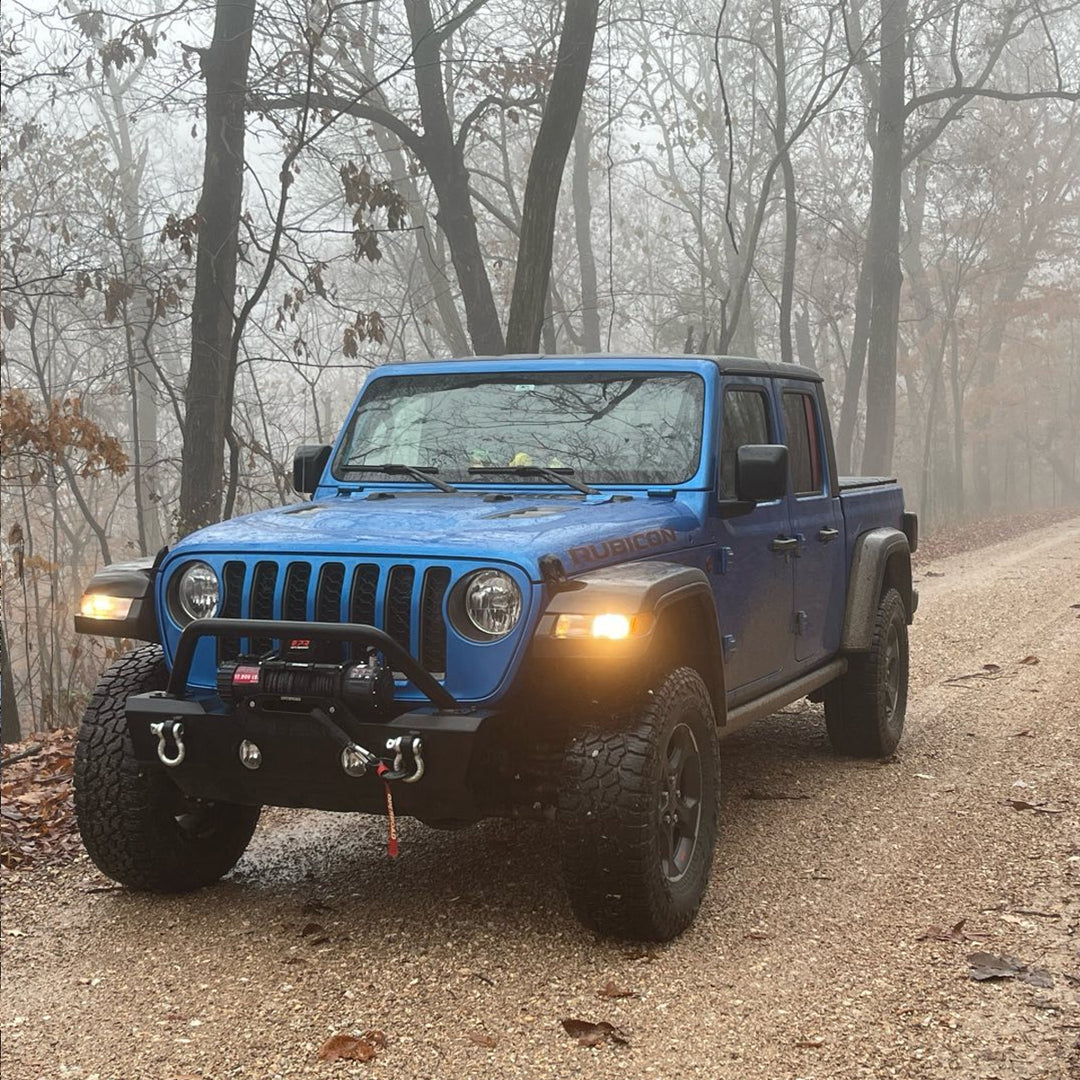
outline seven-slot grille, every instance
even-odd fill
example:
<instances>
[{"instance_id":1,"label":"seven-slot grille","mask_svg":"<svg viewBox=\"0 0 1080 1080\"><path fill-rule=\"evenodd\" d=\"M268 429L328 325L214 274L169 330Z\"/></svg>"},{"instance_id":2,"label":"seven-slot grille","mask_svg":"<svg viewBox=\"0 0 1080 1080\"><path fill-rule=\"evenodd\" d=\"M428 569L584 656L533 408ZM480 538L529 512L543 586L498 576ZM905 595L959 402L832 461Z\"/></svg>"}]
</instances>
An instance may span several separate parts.
<instances>
[{"instance_id":1,"label":"seven-slot grille","mask_svg":"<svg viewBox=\"0 0 1080 1080\"><path fill-rule=\"evenodd\" d=\"M420 570L410 565L381 566L377 563L329 561L315 566L306 561L258 561L252 566L240 561L227 561L222 568L223 594L221 608L222 617L358 623L380 627L419 660L424 669L439 677L445 677L447 640L443 601L452 578L449 567L433 566ZM244 650L256 655L270 651L275 643L270 638L255 638L249 642L221 637L218 641L218 662L234 659Z\"/></svg>"}]
</instances>

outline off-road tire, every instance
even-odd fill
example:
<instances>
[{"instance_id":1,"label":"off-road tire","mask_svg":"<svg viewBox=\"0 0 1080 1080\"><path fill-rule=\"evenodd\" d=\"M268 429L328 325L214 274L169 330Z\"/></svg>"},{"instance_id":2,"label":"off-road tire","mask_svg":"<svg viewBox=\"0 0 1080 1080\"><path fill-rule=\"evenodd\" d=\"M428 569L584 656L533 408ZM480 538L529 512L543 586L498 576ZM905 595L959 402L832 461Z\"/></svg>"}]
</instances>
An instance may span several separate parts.
<instances>
[{"instance_id":1,"label":"off-road tire","mask_svg":"<svg viewBox=\"0 0 1080 1080\"><path fill-rule=\"evenodd\" d=\"M902 735L906 708L909 670L907 617L903 601L898 590L889 589L882 597L876 611L869 652L850 654L847 673L825 689L825 714L827 731L832 745L839 753L856 757L877 758L887 757L895 751Z\"/></svg>"},{"instance_id":2,"label":"off-road tire","mask_svg":"<svg viewBox=\"0 0 1080 1080\"><path fill-rule=\"evenodd\" d=\"M681 666L661 679L629 717L574 733L565 752L560 786L558 812L564 880L574 912L585 925L607 936L666 942L688 928L698 910L707 887L718 829L719 763L715 718L709 693L699 673ZM693 753L697 751L697 816L693 847L672 845L680 827L664 825L665 809L670 808L677 818L685 801L693 801L694 792L678 791L678 801L671 801L677 785L671 769L679 770L679 786L693 789ZM682 748L683 760L672 765L671 748ZM681 850L685 869L675 856Z\"/></svg>"},{"instance_id":3,"label":"off-road tire","mask_svg":"<svg viewBox=\"0 0 1080 1080\"><path fill-rule=\"evenodd\" d=\"M132 888L166 893L185 892L213 883L233 867L243 853L257 824L261 808L218 803L198 803L186 799L164 771L141 766L134 756L124 709L129 696L164 688L168 679L160 645L148 645L129 653L114 662L102 676L82 718L75 753L74 780L76 818L83 842L94 864L111 879Z\"/></svg>"}]
</instances>

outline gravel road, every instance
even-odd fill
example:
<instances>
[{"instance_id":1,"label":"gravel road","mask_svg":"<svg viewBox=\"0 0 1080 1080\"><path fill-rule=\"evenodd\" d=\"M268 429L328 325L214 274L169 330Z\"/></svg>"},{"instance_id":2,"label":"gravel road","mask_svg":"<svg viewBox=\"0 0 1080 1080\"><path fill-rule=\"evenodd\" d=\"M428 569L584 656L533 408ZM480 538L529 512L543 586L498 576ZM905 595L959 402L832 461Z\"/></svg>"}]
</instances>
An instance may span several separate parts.
<instances>
[{"instance_id":1,"label":"gravel road","mask_svg":"<svg viewBox=\"0 0 1080 1080\"><path fill-rule=\"evenodd\" d=\"M922 604L913 632L912 691L906 734L896 761L884 764L839 759L828 749L820 709L803 704L751 727L723 744L722 834L712 886L696 925L676 942L653 950L596 939L576 925L562 896L551 829L498 822L450 834L402 821L403 857L388 863L381 820L281 811L267 812L247 856L226 883L187 898L152 898L112 888L83 857L65 868L8 874L2 902L3 1078L155 1078L383 1077L394 1078L625 1077L726 1080L836 1080L895 1077L1029 1080L1080 1075L1080 525L1080 518L917 568ZM1010 955L1051 973L1050 988L1009 980L972 982L966 957L977 950ZM317 1061L318 1049L331 1034L385 1031L388 1043L371 1063ZM580 1047L559 1025L567 1017L612 1023L629 1043ZM598 997L610 983L636 997ZM919 938L934 926L945 940Z\"/></svg>"}]
</instances>

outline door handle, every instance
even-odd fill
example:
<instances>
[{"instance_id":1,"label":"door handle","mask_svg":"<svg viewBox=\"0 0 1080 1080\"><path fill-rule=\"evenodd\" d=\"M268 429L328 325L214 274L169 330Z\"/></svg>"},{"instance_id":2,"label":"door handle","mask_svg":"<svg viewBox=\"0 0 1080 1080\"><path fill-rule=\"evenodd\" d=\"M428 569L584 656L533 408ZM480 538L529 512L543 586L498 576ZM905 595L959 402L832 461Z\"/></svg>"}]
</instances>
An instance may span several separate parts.
<instances>
[{"instance_id":1,"label":"door handle","mask_svg":"<svg viewBox=\"0 0 1080 1080\"><path fill-rule=\"evenodd\" d=\"M799 544L798 538L776 537L770 543L770 550L776 553L780 553L784 554L793 553L797 551Z\"/></svg>"},{"instance_id":2,"label":"door handle","mask_svg":"<svg viewBox=\"0 0 1080 1080\"><path fill-rule=\"evenodd\" d=\"M839 530L835 528L830 528L826 527L819 530L818 537L819 541L823 543L828 543L835 539L839 536Z\"/></svg>"}]
</instances>

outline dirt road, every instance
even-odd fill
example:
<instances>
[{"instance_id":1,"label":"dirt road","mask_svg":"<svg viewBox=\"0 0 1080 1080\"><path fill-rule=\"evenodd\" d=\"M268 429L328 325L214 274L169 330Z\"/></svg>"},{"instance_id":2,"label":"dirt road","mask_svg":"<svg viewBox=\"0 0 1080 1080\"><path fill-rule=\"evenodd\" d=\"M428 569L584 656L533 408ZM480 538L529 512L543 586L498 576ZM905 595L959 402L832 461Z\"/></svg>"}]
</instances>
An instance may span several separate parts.
<instances>
[{"instance_id":1,"label":"dirt road","mask_svg":"<svg viewBox=\"0 0 1080 1080\"><path fill-rule=\"evenodd\" d=\"M696 926L671 945L650 951L592 938L573 921L561 891L551 830L496 822L450 835L403 822L403 856L387 863L382 821L277 811L267 813L246 858L228 882L197 895L162 900L111 889L85 859L56 872L30 871L8 880L3 899L3 1077L50 1078L381 1076L390 1078L633 1077L726 1080L838 1080L897 1077L1029 1080L1080 1075L1080 519L920 567L921 607L914 631L910 723L897 761L886 765L838 759L827 747L820 710L806 705L755 725L724 744L722 837L711 889ZM1053 987L970 980L966 956L978 950L1013 956L1051 973ZM329 1034L384 1030L389 1043L370 1064L317 1062L317 1051ZM630 1043L582 1049L559 1025L565 1017L611 1021ZM958 941L919 939L933 925L945 930L964 920ZM610 983L637 996L611 1000L596 993Z\"/></svg>"}]
</instances>

